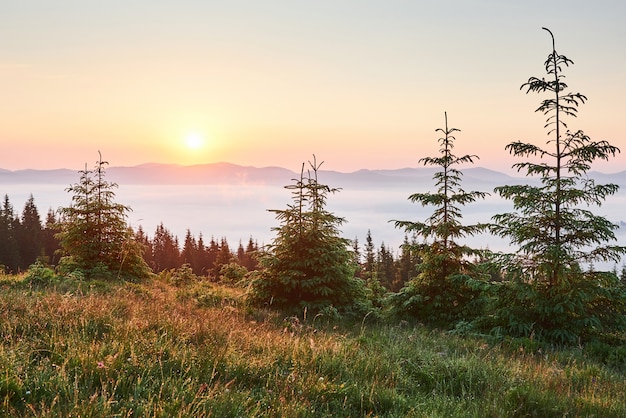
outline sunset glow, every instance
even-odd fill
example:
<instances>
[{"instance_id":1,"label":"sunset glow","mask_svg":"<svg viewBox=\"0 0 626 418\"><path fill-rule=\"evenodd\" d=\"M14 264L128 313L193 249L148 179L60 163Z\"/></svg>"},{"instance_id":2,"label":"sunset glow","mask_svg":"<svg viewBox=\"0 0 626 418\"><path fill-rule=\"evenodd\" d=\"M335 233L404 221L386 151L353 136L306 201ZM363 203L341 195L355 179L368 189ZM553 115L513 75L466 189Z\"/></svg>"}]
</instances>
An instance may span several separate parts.
<instances>
[{"instance_id":1,"label":"sunset glow","mask_svg":"<svg viewBox=\"0 0 626 418\"><path fill-rule=\"evenodd\" d=\"M197 133L191 133L187 135L185 139L185 143L186 147L193 151L201 148L205 146L205 140L203 136Z\"/></svg>"},{"instance_id":2,"label":"sunset glow","mask_svg":"<svg viewBox=\"0 0 626 418\"><path fill-rule=\"evenodd\" d=\"M287 3L270 1L156 3L139 0L131 7L121 2L59 2L53 11L43 0L32 2L10 2L0 7L0 115L1 169L80 168L100 150L112 165L137 165L147 162L195 164L223 161L244 165L296 168L314 153L325 162L324 168L340 171L418 166L419 159L437 152L435 129L442 127L444 111L448 114L450 126L459 129L457 152L479 155L478 165L507 171L514 162L504 147L515 139L544 145L547 140L543 116L534 112L543 97L527 94L518 87L532 76L543 76L543 63L552 45L542 26L549 26L556 36L556 49L576 63L566 70L569 88L590 98L580 109L578 118L569 120L570 129L582 129L595 140L607 140L624 151L613 160L593 168L613 172L626 168L626 125L623 115L626 80L624 49L626 2L606 1L602 7L582 2L566 6L539 3L475 1L429 2L389 2L325 1ZM220 127L217 135L207 130Z\"/></svg>"}]
</instances>

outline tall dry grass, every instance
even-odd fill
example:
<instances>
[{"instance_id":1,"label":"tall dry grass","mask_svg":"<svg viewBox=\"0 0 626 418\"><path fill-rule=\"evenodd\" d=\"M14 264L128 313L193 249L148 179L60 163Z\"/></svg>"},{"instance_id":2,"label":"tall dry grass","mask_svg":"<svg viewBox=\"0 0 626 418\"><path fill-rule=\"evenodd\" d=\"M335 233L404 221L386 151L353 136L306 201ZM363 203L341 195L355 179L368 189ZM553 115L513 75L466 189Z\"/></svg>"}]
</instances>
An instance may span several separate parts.
<instances>
[{"instance_id":1,"label":"tall dry grass","mask_svg":"<svg viewBox=\"0 0 626 418\"><path fill-rule=\"evenodd\" d=\"M533 416L626 416L624 364L615 359L607 367L606 357L590 356L586 349L551 350L523 340L493 346L480 338L458 337L415 324L370 321L339 322L323 317L286 317L274 312L254 309L243 304L240 290L200 282L178 287L162 282L97 286L82 282L78 285L35 288L15 277L0 279L0 413L5 416L55 417L59 416L184 417L264 417L377 416L397 417L448 416L470 417Z\"/></svg>"}]
</instances>

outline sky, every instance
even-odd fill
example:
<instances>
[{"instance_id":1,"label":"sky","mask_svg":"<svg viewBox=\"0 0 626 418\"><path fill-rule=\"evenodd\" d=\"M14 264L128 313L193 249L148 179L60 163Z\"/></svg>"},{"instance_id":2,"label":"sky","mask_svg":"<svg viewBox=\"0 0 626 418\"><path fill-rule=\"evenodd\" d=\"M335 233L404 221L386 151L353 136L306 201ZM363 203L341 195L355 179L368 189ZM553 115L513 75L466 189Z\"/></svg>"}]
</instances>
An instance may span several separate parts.
<instances>
[{"instance_id":1,"label":"sky","mask_svg":"<svg viewBox=\"0 0 626 418\"><path fill-rule=\"evenodd\" d=\"M111 166L132 166L151 162L190 165L222 161L259 167L278 166L296 170L315 154L325 169L347 172L363 169L386 169L417 167L420 158L437 155L439 132L447 112L449 127L457 128L455 153L478 155L475 165L505 171L516 162L504 148L508 143L519 140L543 146L549 138L544 127L545 117L535 111L545 96L524 93L519 87L532 76L545 76L543 64L551 50L551 38L541 27L549 27L556 36L556 51L575 61L564 73L571 91L585 94L589 101L579 108L579 118L567 120L571 130L581 129L594 140L606 140L623 150L617 157L592 167L605 173L626 170L626 24L626 3L621 0L555 0L551 1L453 0L442 2L415 0L325 0L133 1L3 0L0 4L0 168L8 170L66 168L80 169L97 161L99 150Z\"/></svg>"}]
</instances>

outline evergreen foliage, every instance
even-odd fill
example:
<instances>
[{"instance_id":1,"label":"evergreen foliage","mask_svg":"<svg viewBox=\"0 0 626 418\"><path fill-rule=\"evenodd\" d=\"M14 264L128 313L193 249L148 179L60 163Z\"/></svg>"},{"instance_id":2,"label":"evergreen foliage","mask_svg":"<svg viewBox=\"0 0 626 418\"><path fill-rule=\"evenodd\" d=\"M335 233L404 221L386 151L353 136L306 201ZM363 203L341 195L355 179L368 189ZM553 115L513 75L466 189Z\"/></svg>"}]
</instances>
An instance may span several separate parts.
<instances>
[{"instance_id":1,"label":"evergreen foliage","mask_svg":"<svg viewBox=\"0 0 626 418\"><path fill-rule=\"evenodd\" d=\"M58 236L64 256L60 262L61 271L68 273L78 270L82 271L87 278L109 278L120 277L124 279L139 279L147 277L150 272L143 259L143 251L140 244L134 238L134 233L126 222L127 213L132 209L114 201L117 184L105 181L105 168L108 162L102 160L101 155L93 170L83 169L80 173L80 182L70 186L67 190L72 195L72 205L60 209L62 217Z\"/></svg>"},{"instance_id":2,"label":"evergreen foliage","mask_svg":"<svg viewBox=\"0 0 626 418\"><path fill-rule=\"evenodd\" d=\"M51 265L56 265L59 260L59 253L60 247L58 239L56 237L58 223L57 216L54 210L51 207L48 211L41 236L42 260Z\"/></svg>"},{"instance_id":3,"label":"evergreen foliage","mask_svg":"<svg viewBox=\"0 0 626 418\"><path fill-rule=\"evenodd\" d=\"M45 263L56 263L55 252L59 249L58 241L54 236L56 229L56 219L53 210L49 211L45 225L42 225L41 219L32 194L31 194L25 204L21 216L17 216L7 194L5 196L0 211L0 272L6 272L18 273L26 270L34 263L39 260Z\"/></svg>"},{"instance_id":4,"label":"evergreen foliage","mask_svg":"<svg viewBox=\"0 0 626 418\"><path fill-rule=\"evenodd\" d=\"M17 230L16 238L20 253L21 262L23 266L29 266L34 263L42 254L42 229L41 219L32 194L31 194L25 204L22 212L21 221Z\"/></svg>"},{"instance_id":5,"label":"evergreen foliage","mask_svg":"<svg viewBox=\"0 0 626 418\"><path fill-rule=\"evenodd\" d=\"M19 245L16 238L17 227L19 224L19 220L16 216L14 211L13 206L10 202L8 195L5 195L4 200L0 209L0 265L3 271L17 272L21 264L19 249Z\"/></svg>"},{"instance_id":6,"label":"evergreen foliage","mask_svg":"<svg viewBox=\"0 0 626 418\"><path fill-rule=\"evenodd\" d=\"M376 254L372 236L370 230L368 230L366 237L365 253L364 257L363 272L364 278L368 279L373 277L376 273Z\"/></svg>"},{"instance_id":7,"label":"evergreen foliage","mask_svg":"<svg viewBox=\"0 0 626 418\"><path fill-rule=\"evenodd\" d=\"M486 193L478 191L466 191L461 188L462 172L454 166L465 163L471 163L479 157L472 155L456 156L453 152L455 138L453 135L458 129L448 127L447 114L445 114L445 128L435 130L443 135L438 141L440 145L440 156L420 158L420 163L441 168L434 176L437 192L415 193L408 199L424 206L435 206L434 212L425 222L405 221L395 221L395 226L424 239L423 243L403 244L405 248L414 249L419 255L422 262L419 267L419 274L391 298L395 308L401 312L411 314L430 321L447 323L477 313L474 301L480 296L466 283L479 275L475 266L467 257L479 255L479 251L457 242L459 239L482 232L487 228L487 224L462 225L460 206L485 198Z\"/></svg>"},{"instance_id":8,"label":"evergreen foliage","mask_svg":"<svg viewBox=\"0 0 626 418\"><path fill-rule=\"evenodd\" d=\"M508 281L496 287L494 297L497 307L493 322L495 332L526 336L531 334L564 343L572 343L595 334L610 330L623 321L623 312L626 294L613 273L583 271L583 264L598 261L619 261L626 248L607 244L615 239L614 231L618 226L590 211L587 207L600 204L619 189L615 184L598 185L586 175L595 159L607 160L620 151L606 141L594 141L582 131L570 131L564 119L567 116L576 117L579 105L588 99L580 93L565 92L568 88L562 70L574 62L556 52L553 33L544 28L552 37L552 50L544 64L547 77L532 77L520 87L528 93L549 93L536 110L547 116L546 125L549 139L545 148L519 141L508 144L506 148L512 155L529 160L516 163L513 167L529 176L539 176L540 185L506 185L494 189L500 196L513 202L515 212L493 215L492 233L509 238L512 244L520 246L516 253L501 255L500 260L508 273Z\"/></svg>"},{"instance_id":9,"label":"evergreen foliage","mask_svg":"<svg viewBox=\"0 0 626 418\"><path fill-rule=\"evenodd\" d=\"M237 251L237 260L240 265L244 267L249 271L255 270L257 267L256 255L258 252L258 244L250 237L247 245L244 250L243 243L242 245L241 241Z\"/></svg>"},{"instance_id":10,"label":"evergreen foliage","mask_svg":"<svg viewBox=\"0 0 626 418\"><path fill-rule=\"evenodd\" d=\"M354 277L355 269L352 255L348 249L349 241L340 236L339 227L345 220L326 210L326 202L328 195L339 191L318 182L318 170L321 165L314 159L306 176L303 163L300 178L293 184L284 187L292 192L293 203L283 210L271 210L281 225L273 229L278 233L276 237L259 259L261 270L253 276L251 299L258 303L266 303L276 307L297 310L304 308L316 310L331 307L339 308L348 307L364 297L363 281Z\"/></svg>"},{"instance_id":11,"label":"evergreen foliage","mask_svg":"<svg viewBox=\"0 0 626 418\"><path fill-rule=\"evenodd\" d=\"M180 253L178 239L161 223L157 226L152 243L152 254L151 258L153 261L152 268L155 273L176 268L181 266L180 259Z\"/></svg>"},{"instance_id":12,"label":"evergreen foliage","mask_svg":"<svg viewBox=\"0 0 626 418\"><path fill-rule=\"evenodd\" d=\"M405 235L404 240L401 246L401 252L396 262L397 266L397 271L396 278L391 289L392 292L397 292L403 288L409 281L417 275L417 267L422 263L418 252L416 249L417 240L415 235L413 235L411 242L406 234Z\"/></svg>"},{"instance_id":13,"label":"evergreen foliage","mask_svg":"<svg viewBox=\"0 0 626 418\"><path fill-rule=\"evenodd\" d=\"M230 263L235 261L235 258L229 247L227 240L223 237L220 241L219 250L216 255L216 257L211 270L211 277L216 281L220 279L222 267L230 264Z\"/></svg>"}]
</instances>

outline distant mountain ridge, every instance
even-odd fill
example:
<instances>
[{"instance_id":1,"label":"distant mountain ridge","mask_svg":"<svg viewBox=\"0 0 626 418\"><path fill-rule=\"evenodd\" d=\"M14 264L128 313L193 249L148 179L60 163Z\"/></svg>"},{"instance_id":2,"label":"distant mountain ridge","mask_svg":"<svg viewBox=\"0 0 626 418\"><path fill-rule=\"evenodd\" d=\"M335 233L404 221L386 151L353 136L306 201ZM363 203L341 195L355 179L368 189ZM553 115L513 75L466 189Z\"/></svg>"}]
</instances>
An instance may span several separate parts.
<instances>
[{"instance_id":1,"label":"distant mountain ridge","mask_svg":"<svg viewBox=\"0 0 626 418\"><path fill-rule=\"evenodd\" d=\"M107 179L121 184L184 185L278 185L283 186L291 183L300 174L285 168L277 167L263 167L243 166L224 162L187 166L172 164L149 163L130 167L107 167ZM344 187L365 188L375 186L384 186L418 184L434 184L433 175L439 168L420 167L410 168L372 170L364 169L348 173L333 171L319 171L320 181L333 187ZM63 184L67 185L77 183L79 179L78 171L67 169L40 170L30 169L11 171L0 168L0 184ZM514 177L504 173L480 167L461 168L463 175L462 182L464 188L490 188L497 185L536 182L537 178ZM602 183L613 183L626 187L626 171L610 174L590 171L589 176Z\"/></svg>"}]
</instances>

